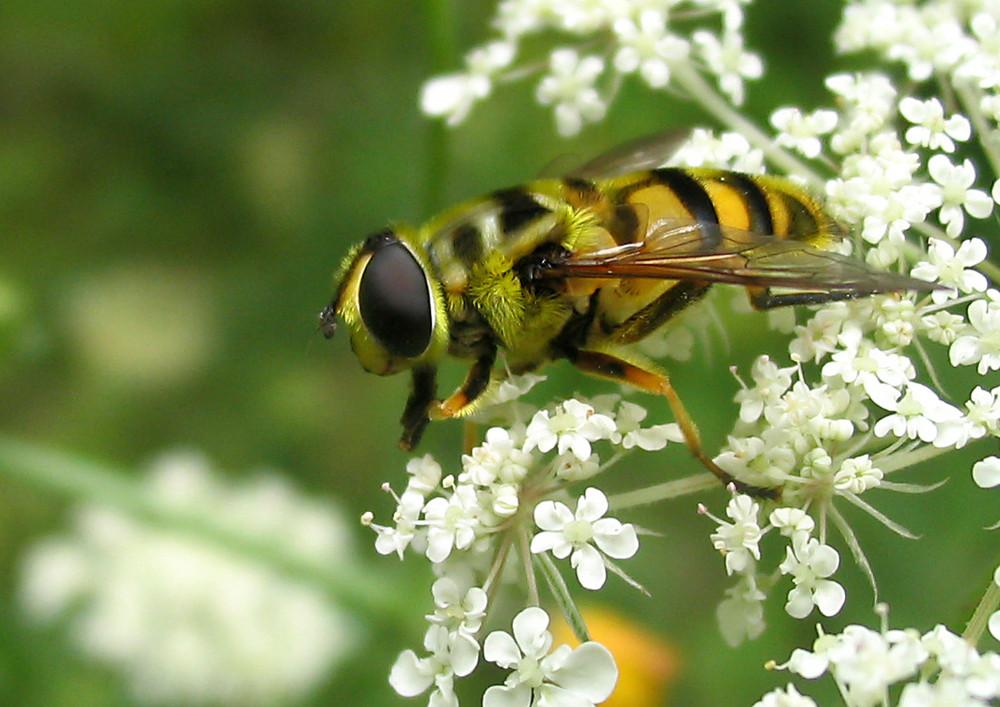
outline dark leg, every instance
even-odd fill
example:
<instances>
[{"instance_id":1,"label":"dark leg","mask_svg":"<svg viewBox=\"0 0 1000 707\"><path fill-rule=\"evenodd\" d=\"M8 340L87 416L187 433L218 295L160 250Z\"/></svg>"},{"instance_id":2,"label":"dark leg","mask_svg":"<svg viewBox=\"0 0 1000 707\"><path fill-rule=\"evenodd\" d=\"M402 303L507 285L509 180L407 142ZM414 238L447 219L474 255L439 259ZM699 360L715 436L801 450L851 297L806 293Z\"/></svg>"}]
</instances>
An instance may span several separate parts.
<instances>
[{"instance_id":1,"label":"dark leg","mask_svg":"<svg viewBox=\"0 0 1000 707\"><path fill-rule=\"evenodd\" d=\"M436 397L436 369L431 367L413 368L412 377L411 392L406 404L401 420L403 430L399 445L404 451L410 451L418 444L429 421L428 412Z\"/></svg>"},{"instance_id":2,"label":"dark leg","mask_svg":"<svg viewBox=\"0 0 1000 707\"><path fill-rule=\"evenodd\" d=\"M848 291L800 292L794 292L779 294L772 294L770 288L758 288L748 287L747 290L750 301L753 307L758 310L765 310L777 307L814 304L845 300L858 297L861 293Z\"/></svg>"},{"instance_id":3,"label":"dark leg","mask_svg":"<svg viewBox=\"0 0 1000 707\"><path fill-rule=\"evenodd\" d=\"M710 288L710 284L687 281L681 281L668 289L655 300L614 328L609 337L615 342L624 344L636 342L646 337L688 306L705 296Z\"/></svg>"}]
</instances>

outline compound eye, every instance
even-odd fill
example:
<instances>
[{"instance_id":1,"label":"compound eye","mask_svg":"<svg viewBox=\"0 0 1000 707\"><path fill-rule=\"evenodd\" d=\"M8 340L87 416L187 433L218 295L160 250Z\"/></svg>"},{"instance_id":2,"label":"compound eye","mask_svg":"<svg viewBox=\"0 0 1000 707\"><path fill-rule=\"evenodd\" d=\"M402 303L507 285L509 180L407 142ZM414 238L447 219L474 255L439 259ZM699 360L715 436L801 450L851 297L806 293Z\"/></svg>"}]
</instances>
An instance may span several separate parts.
<instances>
[{"instance_id":1,"label":"compound eye","mask_svg":"<svg viewBox=\"0 0 1000 707\"><path fill-rule=\"evenodd\" d=\"M412 253L396 238L382 238L374 245L375 249L361 277L358 295L361 318L370 335L390 354L405 358L416 358L425 352L430 344L433 331L433 305L426 275Z\"/></svg>"}]
</instances>

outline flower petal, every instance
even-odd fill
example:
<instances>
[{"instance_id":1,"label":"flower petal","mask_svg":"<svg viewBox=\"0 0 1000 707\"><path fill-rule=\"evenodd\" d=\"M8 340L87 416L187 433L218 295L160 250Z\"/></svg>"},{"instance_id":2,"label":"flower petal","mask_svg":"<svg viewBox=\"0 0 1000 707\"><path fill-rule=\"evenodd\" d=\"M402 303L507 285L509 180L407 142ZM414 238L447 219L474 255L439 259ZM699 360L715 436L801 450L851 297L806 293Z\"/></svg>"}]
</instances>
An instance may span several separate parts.
<instances>
[{"instance_id":1,"label":"flower petal","mask_svg":"<svg viewBox=\"0 0 1000 707\"><path fill-rule=\"evenodd\" d=\"M609 505L605 494L596 488L589 487L578 501L575 517L579 520L584 520L592 522L597 520L604 516L608 509Z\"/></svg>"},{"instance_id":2,"label":"flower petal","mask_svg":"<svg viewBox=\"0 0 1000 707\"><path fill-rule=\"evenodd\" d=\"M555 556L561 559L566 557L572 548L561 533L552 531L542 531L534 536L531 541L530 547L530 551L535 554L541 553L551 550Z\"/></svg>"},{"instance_id":3,"label":"flower petal","mask_svg":"<svg viewBox=\"0 0 1000 707\"><path fill-rule=\"evenodd\" d=\"M829 580L819 580L816 584L813 596L813 601L822 614L829 617L837 614L843 606L846 598L845 590L839 583Z\"/></svg>"},{"instance_id":4,"label":"flower petal","mask_svg":"<svg viewBox=\"0 0 1000 707\"><path fill-rule=\"evenodd\" d=\"M549 652L552 642L552 636L547 630L550 620L548 615L541 607L531 606L521 611L512 621L513 635L518 645L525 655L540 658Z\"/></svg>"},{"instance_id":5,"label":"flower petal","mask_svg":"<svg viewBox=\"0 0 1000 707\"><path fill-rule=\"evenodd\" d=\"M561 531L565 525L573 520L573 514L565 504L549 500L540 502L535 508L534 513L534 520L537 526L543 530L548 531Z\"/></svg>"},{"instance_id":6,"label":"flower petal","mask_svg":"<svg viewBox=\"0 0 1000 707\"><path fill-rule=\"evenodd\" d=\"M425 661L418 659L414 651L407 649L400 654L390 671L389 682L393 689L400 695L406 697L412 697L420 694L427 690L434 681L434 675L426 670Z\"/></svg>"},{"instance_id":7,"label":"flower petal","mask_svg":"<svg viewBox=\"0 0 1000 707\"><path fill-rule=\"evenodd\" d=\"M550 677L551 681L569 690L594 702L601 702L610 696L616 685L618 677L618 670L612 655L601 643L588 641L576 648L559 668L553 671Z\"/></svg>"},{"instance_id":8,"label":"flower petal","mask_svg":"<svg viewBox=\"0 0 1000 707\"><path fill-rule=\"evenodd\" d=\"M597 590L604 586L607 573L603 558L595 548L589 545L583 545L574 552L571 558L571 566L576 569L579 582L585 588L591 590Z\"/></svg>"},{"instance_id":9,"label":"flower petal","mask_svg":"<svg viewBox=\"0 0 1000 707\"><path fill-rule=\"evenodd\" d=\"M636 553L639 547L639 543L634 526L630 524L623 524L613 518L605 518L594 523L594 541L600 550L610 557L618 559L623 559L631 557Z\"/></svg>"},{"instance_id":10,"label":"flower petal","mask_svg":"<svg viewBox=\"0 0 1000 707\"><path fill-rule=\"evenodd\" d=\"M495 663L501 667L506 668L515 668L523 656L520 651L512 636L504 631L494 631L488 635L484 642L483 655L487 661Z\"/></svg>"},{"instance_id":11,"label":"flower petal","mask_svg":"<svg viewBox=\"0 0 1000 707\"><path fill-rule=\"evenodd\" d=\"M513 687L501 686L493 686L487 689L483 696L482 707L529 707L532 699L532 690L527 684L519 683Z\"/></svg>"}]
</instances>

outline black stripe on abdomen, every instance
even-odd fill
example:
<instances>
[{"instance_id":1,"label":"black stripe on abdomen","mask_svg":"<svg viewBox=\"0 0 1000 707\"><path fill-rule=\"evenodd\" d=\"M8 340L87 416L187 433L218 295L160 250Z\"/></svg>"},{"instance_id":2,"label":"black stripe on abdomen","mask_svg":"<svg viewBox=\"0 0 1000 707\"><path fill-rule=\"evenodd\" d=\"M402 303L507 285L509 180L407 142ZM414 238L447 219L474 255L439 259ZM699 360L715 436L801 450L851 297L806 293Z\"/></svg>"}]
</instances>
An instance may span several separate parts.
<instances>
[{"instance_id":1,"label":"black stripe on abdomen","mask_svg":"<svg viewBox=\"0 0 1000 707\"><path fill-rule=\"evenodd\" d=\"M774 234L774 224L767 196L759 184L750 177L739 173L727 173L718 180L723 182L736 190L741 197L747 212L751 232L768 235Z\"/></svg>"},{"instance_id":2,"label":"black stripe on abdomen","mask_svg":"<svg viewBox=\"0 0 1000 707\"><path fill-rule=\"evenodd\" d=\"M718 228L719 222L718 215L710 197L699 181L681 169L664 168L650 171L653 181L667 187L673 191L695 221L702 225L702 236L705 241L704 246L709 247L716 246L721 243L721 234Z\"/></svg>"}]
</instances>

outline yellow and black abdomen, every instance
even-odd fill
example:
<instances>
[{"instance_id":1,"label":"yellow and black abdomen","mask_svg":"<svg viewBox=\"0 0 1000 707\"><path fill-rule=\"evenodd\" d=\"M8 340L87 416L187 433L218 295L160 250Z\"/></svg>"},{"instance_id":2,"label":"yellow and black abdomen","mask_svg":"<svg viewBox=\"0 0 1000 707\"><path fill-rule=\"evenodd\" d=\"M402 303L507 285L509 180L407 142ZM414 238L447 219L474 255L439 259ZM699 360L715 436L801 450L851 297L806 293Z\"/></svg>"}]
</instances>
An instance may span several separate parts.
<instances>
[{"instance_id":1,"label":"yellow and black abdomen","mask_svg":"<svg viewBox=\"0 0 1000 707\"><path fill-rule=\"evenodd\" d=\"M751 175L723 170L703 168L684 169L664 168L609 180L606 189L615 204L616 223L631 221L634 225L630 233L618 227L611 232L619 242L634 242L646 238L652 228L665 221L695 222L706 227L703 237L713 239L712 226L810 242L821 247L841 237L842 229L832 220L814 197L787 179L762 175ZM633 211L633 218L622 218L626 208ZM709 242L701 245L706 251L718 244Z\"/></svg>"},{"instance_id":2,"label":"yellow and black abdomen","mask_svg":"<svg viewBox=\"0 0 1000 707\"><path fill-rule=\"evenodd\" d=\"M705 168L689 169L662 168L623 176L595 185L605 198L602 219L617 244L649 242L651 251L668 245L672 255L697 255L731 251L737 243L756 242L760 236L794 240L825 249L842 236L842 231L814 197L787 179ZM620 343L639 340L708 291L710 283L693 276L688 279L624 278L603 288L595 334Z\"/></svg>"}]
</instances>

